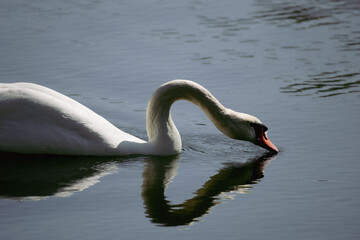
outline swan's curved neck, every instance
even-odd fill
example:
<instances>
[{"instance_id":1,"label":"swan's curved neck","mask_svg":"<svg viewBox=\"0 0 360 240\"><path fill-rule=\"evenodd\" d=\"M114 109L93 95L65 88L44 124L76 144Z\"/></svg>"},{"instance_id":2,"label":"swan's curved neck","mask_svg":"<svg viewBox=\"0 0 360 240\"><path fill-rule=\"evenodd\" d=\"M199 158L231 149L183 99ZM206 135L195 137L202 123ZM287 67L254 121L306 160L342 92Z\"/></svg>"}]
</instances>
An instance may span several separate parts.
<instances>
[{"instance_id":1,"label":"swan's curved neck","mask_svg":"<svg viewBox=\"0 0 360 240\"><path fill-rule=\"evenodd\" d=\"M190 101L201 108L218 129L222 129L221 123L225 115L226 108L224 108L218 100L207 90L200 85L194 82L186 80L175 80L160 86L153 94L148 103L146 114L146 118L147 132L149 140L149 144L151 144L157 154L175 154L181 152L181 139L178 131L171 118L170 111L171 106L174 102L182 99Z\"/></svg>"}]
</instances>

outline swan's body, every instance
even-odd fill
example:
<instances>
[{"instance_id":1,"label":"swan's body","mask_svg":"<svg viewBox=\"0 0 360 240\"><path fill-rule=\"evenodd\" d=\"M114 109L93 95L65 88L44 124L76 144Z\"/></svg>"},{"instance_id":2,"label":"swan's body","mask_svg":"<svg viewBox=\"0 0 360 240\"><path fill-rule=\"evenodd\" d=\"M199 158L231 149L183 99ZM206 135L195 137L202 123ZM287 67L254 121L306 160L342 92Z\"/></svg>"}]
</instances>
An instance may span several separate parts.
<instances>
[{"instance_id":1,"label":"swan's body","mask_svg":"<svg viewBox=\"0 0 360 240\"><path fill-rule=\"evenodd\" d=\"M233 138L250 141L269 149L278 151L266 137L265 133L267 129L257 118L250 115L235 112L222 106L209 91L194 82L186 80L173 80L159 87L151 97L148 104L146 118L149 141L145 141L122 131L102 117L83 105L68 97L48 88L36 84L26 83L0 84L0 150L21 153L30 153L76 155L128 155L135 154L158 155L170 155L180 153L181 149L181 138L170 116L170 106L179 99L189 100L199 106L220 131L226 135Z\"/></svg>"}]
</instances>

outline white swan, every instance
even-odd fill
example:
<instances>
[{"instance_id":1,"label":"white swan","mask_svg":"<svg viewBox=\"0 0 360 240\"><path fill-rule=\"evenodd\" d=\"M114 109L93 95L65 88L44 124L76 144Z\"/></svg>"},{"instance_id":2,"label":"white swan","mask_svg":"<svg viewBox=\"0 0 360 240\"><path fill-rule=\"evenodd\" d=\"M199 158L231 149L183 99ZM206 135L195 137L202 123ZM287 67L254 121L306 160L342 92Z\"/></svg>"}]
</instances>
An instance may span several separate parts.
<instances>
[{"instance_id":1,"label":"white swan","mask_svg":"<svg viewBox=\"0 0 360 240\"><path fill-rule=\"evenodd\" d=\"M146 122L149 141L145 141L122 131L88 108L74 100L51 89L31 83L0 84L0 150L5 151L23 153L57 154L68 155L129 155L134 154L157 155L171 155L180 153L182 145L180 135L171 118L170 107L177 100L184 99L192 102L201 108L218 129L226 135L235 139L250 141L267 149L278 152L277 148L270 142L266 135L267 128L256 117L246 114L233 111L222 106L218 100L207 90L197 83L186 80L173 80L162 85L155 91L148 103L146 115Z\"/></svg>"}]
</instances>

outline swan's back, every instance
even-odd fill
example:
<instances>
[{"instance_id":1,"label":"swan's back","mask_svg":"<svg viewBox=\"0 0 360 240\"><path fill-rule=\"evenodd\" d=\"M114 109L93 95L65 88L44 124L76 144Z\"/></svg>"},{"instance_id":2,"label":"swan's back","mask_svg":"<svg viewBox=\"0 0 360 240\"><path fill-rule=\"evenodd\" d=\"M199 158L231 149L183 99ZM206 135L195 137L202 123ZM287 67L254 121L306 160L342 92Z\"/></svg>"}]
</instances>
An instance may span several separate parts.
<instances>
[{"instance_id":1,"label":"swan's back","mask_svg":"<svg viewBox=\"0 0 360 240\"><path fill-rule=\"evenodd\" d=\"M136 141L141 142L142 140L121 131L106 120L88 108L72 99L55 91L39 85L28 83L15 83L13 84L0 84L0 150L7 151L27 153L72 154L87 155L108 155L115 151L118 145L124 141Z\"/></svg>"}]
</instances>

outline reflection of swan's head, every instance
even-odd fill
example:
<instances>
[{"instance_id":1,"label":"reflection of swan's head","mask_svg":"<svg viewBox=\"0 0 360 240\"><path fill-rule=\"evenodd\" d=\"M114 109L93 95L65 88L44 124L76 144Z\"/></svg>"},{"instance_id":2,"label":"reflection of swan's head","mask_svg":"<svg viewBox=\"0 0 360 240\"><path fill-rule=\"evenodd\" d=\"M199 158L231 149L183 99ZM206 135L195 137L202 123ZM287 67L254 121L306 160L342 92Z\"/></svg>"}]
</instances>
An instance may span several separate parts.
<instances>
[{"instance_id":1,"label":"reflection of swan's head","mask_svg":"<svg viewBox=\"0 0 360 240\"><path fill-rule=\"evenodd\" d=\"M239 140L243 140L248 141L265 148L269 150L277 152L279 151L271 142L268 138L266 132L268 128L257 118L251 115L234 111L230 109L226 109L225 115L225 119L222 123L218 128L226 135L231 138Z\"/></svg>"}]
</instances>

